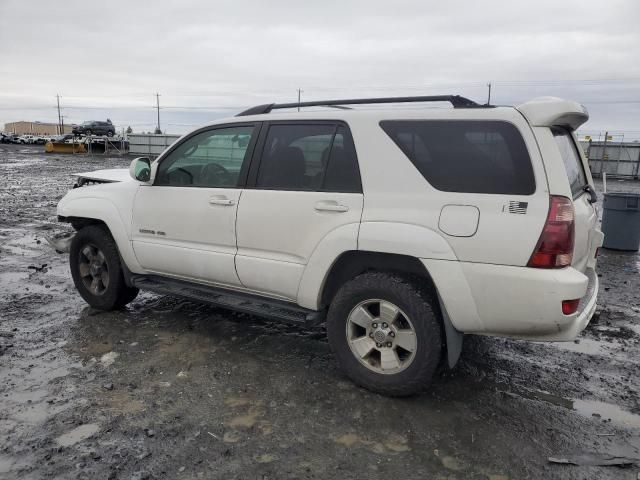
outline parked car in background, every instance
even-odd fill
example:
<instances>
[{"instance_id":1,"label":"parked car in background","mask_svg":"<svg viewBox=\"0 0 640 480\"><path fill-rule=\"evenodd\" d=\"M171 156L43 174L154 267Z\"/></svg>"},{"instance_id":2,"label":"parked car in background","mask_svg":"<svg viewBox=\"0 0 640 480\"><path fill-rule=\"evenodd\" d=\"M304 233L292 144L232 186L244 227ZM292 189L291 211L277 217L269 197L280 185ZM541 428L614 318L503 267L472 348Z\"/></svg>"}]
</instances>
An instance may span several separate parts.
<instances>
[{"instance_id":1,"label":"parked car in background","mask_svg":"<svg viewBox=\"0 0 640 480\"><path fill-rule=\"evenodd\" d=\"M84 122L80 125L74 126L72 132L77 135L105 135L110 137L115 135L115 128L109 119L106 122L102 121L88 121Z\"/></svg>"},{"instance_id":2,"label":"parked car in background","mask_svg":"<svg viewBox=\"0 0 640 480\"><path fill-rule=\"evenodd\" d=\"M132 301L141 289L180 296L246 312L319 326L325 321L329 344L345 374L363 387L388 395L407 395L425 388L444 359L452 367L460 356L463 334L491 335L539 341L571 341L586 327L596 308L598 285L596 256L603 239L594 205L597 199L587 161L574 133L589 118L586 109L578 103L554 98L537 99L518 106L488 107L458 96L418 97L403 102L449 101L455 108L409 108L270 113L273 108L295 108L297 104L263 105L195 130L174 143L153 163L147 158L134 159L129 170L105 170L80 174L78 185L101 184L72 189L58 204L58 217L78 230L70 245L70 270L79 293L93 308L114 310ZM321 102L306 102L305 106L393 103L394 98Z\"/></svg>"},{"instance_id":3,"label":"parked car in background","mask_svg":"<svg viewBox=\"0 0 640 480\"><path fill-rule=\"evenodd\" d=\"M47 139L43 136L34 136L32 140L33 145L34 144L43 145L46 143Z\"/></svg>"},{"instance_id":4,"label":"parked car in background","mask_svg":"<svg viewBox=\"0 0 640 480\"><path fill-rule=\"evenodd\" d=\"M25 144L32 144L34 141L34 135L26 134L25 134L18 137L18 142L16 143Z\"/></svg>"},{"instance_id":5,"label":"parked car in background","mask_svg":"<svg viewBox=\"0 0 640 480\"><path fill-rule=\"evenodd\" d=\"M63 143L74 138L74 134L66 134L62 135L55 135L50 137L49 141L57 143Z\"/></svg>"}]
</instances>

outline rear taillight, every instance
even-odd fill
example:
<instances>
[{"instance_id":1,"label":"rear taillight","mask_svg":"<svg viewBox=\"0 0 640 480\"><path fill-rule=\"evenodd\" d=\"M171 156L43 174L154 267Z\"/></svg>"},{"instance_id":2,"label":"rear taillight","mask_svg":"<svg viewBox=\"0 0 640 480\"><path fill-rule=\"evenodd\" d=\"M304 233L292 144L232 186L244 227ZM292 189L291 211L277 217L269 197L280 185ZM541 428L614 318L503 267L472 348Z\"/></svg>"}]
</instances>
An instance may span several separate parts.
<instances>
[{"instance_id":1,"label":"rear taillight","mask_svg":"<svg viewBox=\"0 0 640 480\"><path fill-rule=\"evenodd\" d=\"M564 315L570 315L576 312L578 308L580 300L578 299L575 299L571 300L566 300L562 301L562 311Z\"/></svg>"},{"instance_id":2,"label":"rear taillight","mask_svg":"<svg viewBox=\"0 0 640 480\"><path fill-rule=\"evenodd\" d=\"M546 221L536 247L527 265L527 266L537 268L562 268L570 265L572 261L573 250L574 246L574 209L572 201L568 198L561 196L550 196L550 207Z\"/></svg>"}]
</instances>

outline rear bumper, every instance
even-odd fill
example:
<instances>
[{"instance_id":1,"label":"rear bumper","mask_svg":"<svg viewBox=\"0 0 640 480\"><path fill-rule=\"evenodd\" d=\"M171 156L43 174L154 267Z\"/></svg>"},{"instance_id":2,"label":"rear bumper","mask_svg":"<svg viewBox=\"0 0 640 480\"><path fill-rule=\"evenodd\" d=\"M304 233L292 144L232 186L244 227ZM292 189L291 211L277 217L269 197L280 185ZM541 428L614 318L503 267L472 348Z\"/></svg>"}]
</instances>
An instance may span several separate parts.
<instances>
[{"instance_id":1,"label":"rear bumper","mask_svg":"<svg viewBox=\"0 0 640 480\"><path fill-rule=\"evenodd\" d=\"M584 273L588 280L587 289L585 294L581 299L577 312L570 316L561 315L563 319L555 323L559 326L558 330L545 335L535 334L530 336L526 335L520 335L516 337L537 341L572 341L586 328L594 314L597 306L597 298L599 287L599 281L595 270L590 268Z\"/></svg>"},{"instance_id":2,"label":"rear bumper","mask_svg":"<svg viewBox=\"0 0 640 480\"><path fill-rule=\"evenodd\" d=\"M500 336L541 341L568 341L573 339L584 329L595 312L598 289L598 278L592 267L583 273L571 267L555 270L435 260L422 260L435 283L451 321L458 330L465 333ZM562 300L581 299L577 313L565 316L562 311Z\"/></svg>"}]
</instances>

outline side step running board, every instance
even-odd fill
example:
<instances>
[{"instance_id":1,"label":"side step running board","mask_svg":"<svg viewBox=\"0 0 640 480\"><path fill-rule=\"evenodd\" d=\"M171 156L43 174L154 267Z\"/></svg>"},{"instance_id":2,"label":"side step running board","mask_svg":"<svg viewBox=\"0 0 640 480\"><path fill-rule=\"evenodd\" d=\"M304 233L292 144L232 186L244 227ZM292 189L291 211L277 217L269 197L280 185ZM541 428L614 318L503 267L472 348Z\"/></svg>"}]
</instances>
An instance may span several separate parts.
<instances>
[{"instance_id":1,"label":"side step running board","mask_svg":"<svg viewBox=\"0 0 640 480\"><path fill-rule=\"evenodd\" d=\"M285 322L298 324L305 323L321 323L324 319L324 313L303 308L293 304L268 298L230 290L218 287L209 286L157 276L134 275L131 279L131 283L136 287L142 290L146 290L165 295L179 296L196 302L209 304L249 314L281 320Z\"/></svg>"}]
</instances>

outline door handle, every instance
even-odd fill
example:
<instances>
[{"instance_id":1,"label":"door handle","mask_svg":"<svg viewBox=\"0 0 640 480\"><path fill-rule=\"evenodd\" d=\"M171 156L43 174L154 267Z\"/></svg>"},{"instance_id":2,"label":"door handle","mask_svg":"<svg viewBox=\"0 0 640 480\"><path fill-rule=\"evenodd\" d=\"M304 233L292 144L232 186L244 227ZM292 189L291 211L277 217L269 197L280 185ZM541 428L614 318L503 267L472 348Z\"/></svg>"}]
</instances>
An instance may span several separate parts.
<instances>
[{"instance_id":1,"label":"door handle","mask_svg":"<svg viewBox=\"0 0 640 480\"><path fill-rule=\"evenodd\" d=\"M209 198L209 204L214 205L228 206L232 206L235 205L235 201L226 197L227 196L213 196Z\"/></svg>"},{"instance_id":2,"label":"door handle","mask_svg":"<svg viewBox=\"0 0 640 480\"><path fill-rule=\"evenodd\" d=\"M321 201L316 203L314 207L316 211L322 211L337 212L341 213L349 211L349 207L345 205L339 204L335 201Z\"/></svg>"}]
</instances>

